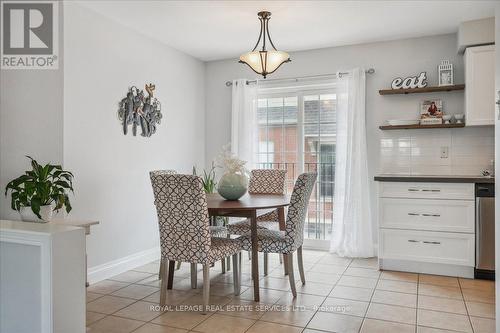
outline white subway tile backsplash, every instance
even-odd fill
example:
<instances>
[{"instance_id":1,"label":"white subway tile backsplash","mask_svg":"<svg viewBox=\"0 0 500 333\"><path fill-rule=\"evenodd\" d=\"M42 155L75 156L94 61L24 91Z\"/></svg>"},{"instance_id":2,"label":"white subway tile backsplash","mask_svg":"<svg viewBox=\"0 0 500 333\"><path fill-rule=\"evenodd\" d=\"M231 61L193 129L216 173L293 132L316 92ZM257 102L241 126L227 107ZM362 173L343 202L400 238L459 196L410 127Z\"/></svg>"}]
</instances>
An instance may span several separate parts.
<instances>
[{"instance_id":1,"label":"white subway tile backsplash","mask_svg":"<svg viewBox=\"0 0 500 333\"><path fill-rule=\"evenodd\" d=\"M380 141L380 158L379 173L435 175L480 175L483 170L492 168L491 162L494 158L494 127L467 127L460 129L433 129L406 131L399 131L383 132ZM448 147L448 158L441 158L441 147Z\"/></svg>"}]
</instances>

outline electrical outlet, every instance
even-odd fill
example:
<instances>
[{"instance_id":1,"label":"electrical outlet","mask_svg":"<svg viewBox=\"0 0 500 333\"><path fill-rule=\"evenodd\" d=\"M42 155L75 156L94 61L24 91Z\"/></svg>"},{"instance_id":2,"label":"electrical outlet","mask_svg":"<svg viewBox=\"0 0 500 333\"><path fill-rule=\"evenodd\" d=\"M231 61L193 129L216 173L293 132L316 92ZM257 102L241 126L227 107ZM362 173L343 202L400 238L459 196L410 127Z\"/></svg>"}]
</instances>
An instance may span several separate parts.
<instances>
[{"instance_id":1,"label":"electrical outlet","mask_svg":"<svg viewBox=\"0 0 500 333\"><path fill-rule=\"evenodd\" d=\"M440 148L440 152L441 158L448 158L449 148L448 146L444 146Z\"/></svg>"}]
</instances>

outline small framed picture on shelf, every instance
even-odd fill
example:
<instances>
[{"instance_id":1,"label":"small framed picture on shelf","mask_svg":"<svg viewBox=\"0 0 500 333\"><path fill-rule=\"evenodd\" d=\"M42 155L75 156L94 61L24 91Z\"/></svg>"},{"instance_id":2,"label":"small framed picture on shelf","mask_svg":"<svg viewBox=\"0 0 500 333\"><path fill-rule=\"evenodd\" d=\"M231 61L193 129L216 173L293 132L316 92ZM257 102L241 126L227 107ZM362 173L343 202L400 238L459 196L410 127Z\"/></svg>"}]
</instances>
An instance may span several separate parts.
<instances>
[{"instance_id":1,"label":"small framed picture on shelf","mask_svg":"<svg viewBox=\"0 0 500 333\"><path fill-rule=\"evenodd\" d=\"M420 122L422 125L427 124L441 124L443 115L443 105L442 100L437 99L435 100L425 100L421 102L420 109Z\"/></svg>"},{"instance_id":2,"label":"small framed picture on shelf","mask_svg":"<svg viewBox=\"0 0 500 333\"><path fill-rule=\"evenodd\" d=\"M454 84L453 73L453 64L452 64L447 60L443 60L439 66L438 67L439 86L447 86L452 85Z\"/></svg>"}]
</instances>

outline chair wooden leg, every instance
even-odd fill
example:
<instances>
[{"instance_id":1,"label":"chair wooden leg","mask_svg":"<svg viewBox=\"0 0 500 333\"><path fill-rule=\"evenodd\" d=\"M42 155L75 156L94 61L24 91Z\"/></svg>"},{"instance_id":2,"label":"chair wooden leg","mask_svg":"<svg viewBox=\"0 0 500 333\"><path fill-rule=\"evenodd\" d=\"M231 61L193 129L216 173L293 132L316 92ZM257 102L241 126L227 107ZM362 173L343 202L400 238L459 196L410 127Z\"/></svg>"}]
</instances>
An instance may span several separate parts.
<instances>
[{"instance_id":1,"label":"chair wooden leg","mask_svg":"<svg viewBox=\"0 0 500 333\"><path fill-rule=\"evenodd\" d=\"M303 264L302 247L301 245L297 250L297 255L298 265L301 281L304 286L306 282L305 280L305 277Z\"/></svg>"},{"instance_id":2,"label":"chair wooden leg","mask_svg":"<svg viewBox=\"0 0 500 333\"><path fill-rule=\"evenodd\" d=\"M283 264L282 254L279 254L279 260L280 264Z\"/></svg>"},{"instance_id":3,"label":"chair wooden leg","mask_svg":"<svg viewBox=\"0 0 500 333\"><path fill-rule=\"evenodd\" d=\"M162 263L163 260L160 260L159 272L158 276L158 280L161 280L164 275L164 270L165 266Z\"/></svg>"},{"instance_id":4,"label":"chair wooden leg","mask_svg":"<svg viewBox=\"0 0 500 333\"><path fill-rule=\"evenodd\" d=\"M230 271L231 269L231 258L230 256L226 258L227 264L226 262L226 267L227 271Z\"/></svg>"},{"instance_id":5,"label":"chair wooden leg","mask_svg":"<svg viewBox=\"0 0 500 333\"><path fill-rule=\"evenodd\" d=\"M285 260L288 264L288 273L291 290L294 298L296 298L297 295L295 283L293 265L293 253L289 253L285 255L284 254Z\"/></svg>"},{"instance_id":6,"label":"chair wooden leg","mask_svg":"<svg viewBox=\"0 0 500 333\"><path fill-rule=\"evenodd\" d=\"M191 287L192 289L196 289L197 287L197 264L195 263L191 263L190 271L191 277Z\"/></svg>"},{"instance_id":7,"label":"chair wooden leg","mask_svg":"<svg viewBox=\"0 0 500 333\"><path fill-rule=\"evenodd\" d=\"M181 262L179 260L179 263L178 261L175 269L178 270L179 270L181 266Z\"/></svg>"},{"instance_id":8,"label":"chair wooden leg","mask_svg":"<svg viewBox=\"0 0 500 333\"><path fill-rule=\"evenodd\" d=\"M285 257L287 256L284 253L283 255L283 262L284 274L285 276L288 275L289 268L288 267L288 262Z\"/></svg>"},{"instance_id":9,"label":"chair wooden leg","mask_svg":"<svg viewBox=\"0 0 500 333\"><path fill-rule=\"evenodd\" d=\"M175 261L169 260L168 271L167 289L172 289L173 284L173 280L175 267Z\"/></svg>"},{"instance_id":10,"label":"chair wooden leg","mask_svg":"<svg viewBox=\"0 0 500 333\"><path fill-rule=\"evenodd\" d=\"M233 257L233 275L234 291L234 295L236 295L236 296L240 294L241 286L241 276L240 263L239 265L240 258L239 254L234 254Z\"/></svg>"},{"instance_id":11,"label":"chair wooden leg","mask_svg":"<svg viewBox=\"0 0 500 333\"><path fill-rule=\"evenodd\" d=\"M268 274L268 253L264 253L264 276L267 276Z\"/></svg>"},{"instance_id":12,"label":"chair wooden leg","mask_svg":"<svg viewBox=\"0 0 500 333\"><path fill-rule=\"evenodd\" d=\"M166 274L165 273L167 269L168 260L162 259L160 264L161 268L160 271L162 272L162 276L160 288L160 306L164 307L166 304L167 282Z\"/></svg>"},{"instance_id":13,"label":"chair wooden leg","mask_svg":"<svg viewBox=\"0 0 500 333\"><path fill-rule=\"evenodd\" d=\"M225 259L223 259L221 260L222 274L225 274L226 272L226 263Z\"/></svg>"},{"instance_id":14,"label":"chair wooden leg","mask_svg":"<svg viewBox=\"0 0 500 333\"><path fill-rule=\"evenodd\" d=\"M252 255L251 251L248 251L248 260L251 261L251 257Z\"/></svg>"},{"instance_id":15,"label":"chair wooden leg","mask_svg":"<svg viewBox=\"0 0 500 333\"><path fill-rule=\"evenodd\" d=\"M210 291L210 275L209 271L210 269L210 265L208 264L204 264L203 267L203 314L205 314L208 312L208 308Z\"/></svg>"}]
</instances>

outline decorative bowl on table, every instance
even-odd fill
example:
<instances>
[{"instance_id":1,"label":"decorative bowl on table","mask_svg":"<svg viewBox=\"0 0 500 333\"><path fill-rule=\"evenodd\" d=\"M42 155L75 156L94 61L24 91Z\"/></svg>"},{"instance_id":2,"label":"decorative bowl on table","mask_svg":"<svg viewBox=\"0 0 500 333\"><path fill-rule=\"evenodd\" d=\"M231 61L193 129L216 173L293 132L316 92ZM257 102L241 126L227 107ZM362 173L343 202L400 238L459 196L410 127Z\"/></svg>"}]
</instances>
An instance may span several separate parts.
<instances>
[{"instance_id":1,"label":"decorative bowl on table","mask_svg":"<svg viewBox=\"0 0 500 333\"><path fill-rule=\"evenodd\" d=\"M225 173L221 178L217 190L220 195L227 200L237 200L243 196L247 191L248 183L248 179L245 174L235 173Z\"/></svg>"}]
</instances>

